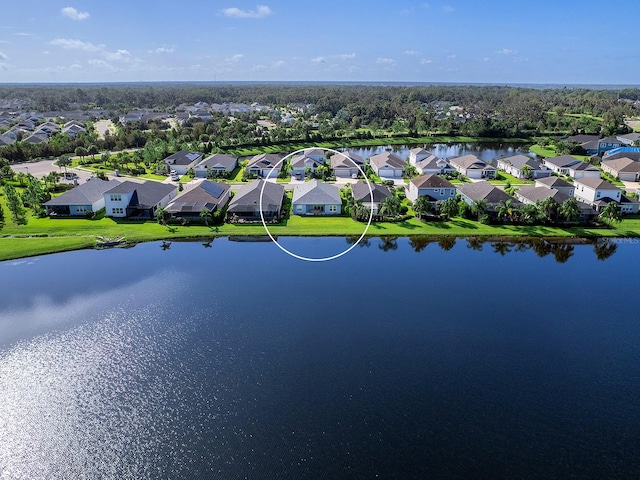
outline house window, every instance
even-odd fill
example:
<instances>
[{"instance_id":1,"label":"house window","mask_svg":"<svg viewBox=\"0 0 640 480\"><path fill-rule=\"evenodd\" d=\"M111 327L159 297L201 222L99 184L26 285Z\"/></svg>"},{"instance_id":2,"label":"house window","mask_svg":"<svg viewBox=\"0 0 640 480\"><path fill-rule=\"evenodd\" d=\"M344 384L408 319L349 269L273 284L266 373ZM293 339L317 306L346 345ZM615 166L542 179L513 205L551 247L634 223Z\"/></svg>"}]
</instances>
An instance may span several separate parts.
<instances>
[{"instance_id":1,"label":"house window","mask_svg":"<svg viewBox=\"0 0 640 480\"><path fill-rule=\"evenodd\" d=\"M296 210L300 212L303 211L304 208L303 205L297 205L296 208Z\"/></svg>"},{"instance_id":2,"label":"house window","mask_svg":"<svg viewBox=\"0 0 640 480\"><path fill-rule=\"evenodd\" d=\"M337 212L337 205L330 205L329 208L329 212Z\"/></svg>"},{"instance_id":3,"label":"house window","mask_svg":"<svg viewBox=\"0 0 640 480\"><path fill-rule=\"evenodd\" d=\"M601 197L601 193L599 190L596 194L596 198L600 198Z\"/></svg>"},{"instance_id":4,"label":"house window","mask_svg":"<svg viewBox=\"0 0 640 480\"><path fill-rule=\"evenodd\" d=\"M112 208L112 214L124 214L124 209L122 208Z\"/></svg>"},{"instance_id":5,"label":"house window","mask_svg":"<svg viewBox=\"0 0 640 480\"><path fill-rule=\"evenodd\" d=\"M446 190L442 189L440 191L440 196L444 196L445 191Z\"/></svg>"},{"instance_id":6,"label":"house window","mask_svg":"<svg viewBox=\"0 0 640 480\"><path fill-rule=\"evenodd\" d=\"M110 195L110 200L113 202L120 202L121 200L121 195L119 194L114 194Z\"/></svg>"}]
</instances>

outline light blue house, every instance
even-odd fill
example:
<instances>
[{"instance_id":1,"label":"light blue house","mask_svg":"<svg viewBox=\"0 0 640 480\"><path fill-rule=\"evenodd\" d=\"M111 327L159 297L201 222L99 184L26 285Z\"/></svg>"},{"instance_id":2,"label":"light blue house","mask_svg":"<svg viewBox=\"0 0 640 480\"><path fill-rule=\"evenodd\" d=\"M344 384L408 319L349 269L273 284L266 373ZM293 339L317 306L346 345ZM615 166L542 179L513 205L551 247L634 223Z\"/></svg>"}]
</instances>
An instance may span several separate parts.
<instances>
[{"instance_id":1,"label":"light blue house","mask_svg":"<svg viewBox=\"0 0 640 480\"><path fill-rule=\"evenodd\" d=\"M112 189L121 183L116 180L110 180L106 181L97 178L93 178L85 183L77 186L61 195L50 200L43 204L48 215L79 216L83 216L91 212L95 213L105 207L104 193Z\"/></svg>"},{"instance_id":2,"label":"light blue house","mask_svg":"<svg viewBox=\"0 0 640 480\"><path fill-rule=\"evenodd\" d=\"M307 182L295 186L292 199L293 209L292 213L296 215L337 215L341 213L342 201L340 194L339 188L334 185L321 182L314 180Z\"/></svg>"}]
</instances>

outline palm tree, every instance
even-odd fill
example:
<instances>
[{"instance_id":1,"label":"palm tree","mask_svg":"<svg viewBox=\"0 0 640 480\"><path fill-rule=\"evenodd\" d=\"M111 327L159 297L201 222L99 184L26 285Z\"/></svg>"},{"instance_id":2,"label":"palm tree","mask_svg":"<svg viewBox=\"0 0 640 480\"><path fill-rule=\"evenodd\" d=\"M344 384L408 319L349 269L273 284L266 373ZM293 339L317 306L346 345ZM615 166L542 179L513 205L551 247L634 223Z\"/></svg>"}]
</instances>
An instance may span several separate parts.
<instances>
[{"instance_id":1,"label":"palm tree","mask_svg":"<svg viewBox=\"0 0 640 480\"><path fill-rule=\"evenodd\" d=\"M419 219L421 219L424 214L431 212L432 208L431 203L426 196L422 195L418 196L414 204L413 208Z\"/></svg>"},{"instance_id":2,"label":"palm tree","mask_svg":"<svg viewBox=\"0 0 640 480\"><path fill-rule=\"evenodd\" d=\"M511 199L507 199L505 200L501 200L498 205L498 218L507 217L511 220L516 210L516 209Z\"/></svg>"},{"instance_id":3,"label":"palm tree","mask_svg":"<svg viewBox=\"0 0 640 480\"><path fill-rule=\"evenodd\" d=\"M533 169L530 165L526 165L526 164L522 167L521 171L525 179L531 180L531 179L533 175Z\"/></svg>"},{"instance_id":4,"label":"palm tree","mask_svg":"<svg viewBox=\"0 0 640 480\"><path fill-rule=\"evenodd\" d=\"M204 220L206 226L208 226L208 222L212 212L210 211L206 208L201 208L203 209L199 212L199 216Z\"/></svg>"},{"instance_id":5,"label":"palm tree","mask_svg":"<svg viewBox=\"0 0 640 480\"><path fill-rule=\"evenodd\" d=\"M546 215L548 221L553 221L557 215L558 207L559 206L557 201L551 197L547 197L544 201L540 202L536 202L536 204L541 211Z\"/></svg>"},{"instance_id":6,"label":"palm tree","mask_svg":"<svg viewBox=\"0 0 640 480\"><path fill-rule=\"evenodd\" d=\"M394 196L386 197L382 204L380 210L380 214L387 216L396 216L400 209L400 202L398 198Z\"/></svg>"},{"instance_id":7,"label":"palm tree","mask_svg":"<svg viewBox=\"0 0 640 480\"><path fill-rule=\"evenodd\" d=\"M519 213L520 219L526 223L530 224L536 222L540 216L540 212L538 208L535 204L525 204L519 209Z\"/></svg>"},{"instance_id":8,"label":"palm tree","mask_svg":"<svg viewBox=\"0 0 640 480\"><path fill-rule=\"evenodd\" d=\"M441 217L447 219L457 216L459 212L458 203L455 198L452 197L438 203L439 205L439 210Z\"/></svg>"},{"instance_id":9,"label":"palm tree","mask_svg":"<svg viewBox=\"0 0 640 480\"><path fill-rule=\"evenodd\" d=\"M559 210L559 214L566 219L567 222L572 222L576 220L580 217L581 211L577 201L575 198L571 197L563 202L560 206Z\"/></svg>"},{"instance_id":10,"label":"palm tree","mask_svg":"<svg viewBox=\"0 0 640 480\"><path fill-rule=\"evenodd\" d=\"M489 203L484 199L480 199L473 201L473 202L471 206L472 212L473 213L477 216L478 220L487 212L489 207Z\"/></svg>"},{"instance_id":11,"label":"palm tree","mask_svg":"<svg viewBox=\"0 0 640 480\"><path fill-rule=\"evenodd\" d=\"M601 220L605 221L611 225L614 221L618 222L618 223L622 221L622 213L618 204L612 201L608 203L600 213L598 217Z\"/></svg>"}]
</instances>

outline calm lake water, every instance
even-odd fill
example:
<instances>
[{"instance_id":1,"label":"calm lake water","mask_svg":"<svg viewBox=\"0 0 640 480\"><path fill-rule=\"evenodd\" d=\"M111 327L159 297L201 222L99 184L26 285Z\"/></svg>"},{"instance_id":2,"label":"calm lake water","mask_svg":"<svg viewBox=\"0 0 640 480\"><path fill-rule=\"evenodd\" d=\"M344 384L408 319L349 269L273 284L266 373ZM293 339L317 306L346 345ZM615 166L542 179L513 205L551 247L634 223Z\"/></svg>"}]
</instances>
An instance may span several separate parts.
<instances>
[{"instance_id":1,"label":"calm lake water","mask_svg":"<svg viewBox=\"0 0 640 480\"><path fill-rule=\"evenodd\" d=\"M421 147L435 155L441 158L455 157L469 154L473 154L483 160L488 162L503 156L507 157L519 154L528 154L527 144L515 143L475 142L473 143L455 143L447 144L443 143L411 145L393 145L357 148L349 148L349 150L361 156L365 159L385 151L391 151L402 158L408 158L410 149L417 147Z\"/></svg>"},{"instance_id":2,"label":"calm lake water","mask_svg":"<svg viewBox=\"0 0 640 480\"><path fill-rule=\"evenodd\" d=\"M142 244L130 249L80 251L0 264L0 479L151 478L228 479L443 478L637 478L640 471L640 327L635 296L640 286L636 268L640 244L622 240L592 245L508 244L455 241L428 242L420 239L372 239L334 262L312 263L292 259L268 242L241 242L217 239L207 246L200 243ZM320 256L348 247L352 240L283 238L281 243L296 253Z\"/></svg>"}]
</instances>

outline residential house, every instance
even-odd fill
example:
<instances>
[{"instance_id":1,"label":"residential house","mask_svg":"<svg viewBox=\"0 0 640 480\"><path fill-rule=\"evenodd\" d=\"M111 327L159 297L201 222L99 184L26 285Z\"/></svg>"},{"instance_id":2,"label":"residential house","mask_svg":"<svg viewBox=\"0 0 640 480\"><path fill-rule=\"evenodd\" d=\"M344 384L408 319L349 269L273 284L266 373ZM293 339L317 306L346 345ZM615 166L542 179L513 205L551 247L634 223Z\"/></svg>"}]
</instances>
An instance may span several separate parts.
<instances>
[{"instance_id":1,"label":"residential house","mask_svg":"<svg viewBox=\"0 0 640 480\"><path fill-rule=\"evenodd\" d=\"M569 175L569 167L570 167L579 163L582 163L581 160L569 155L563 155L555 157L548 158L542 159L542 165L546 167L555 173L562 175Z\"/></svg>"},{"instance_id":2,"label":"residential house","mask_svg":"<svg viewBox=\"0 0 640 480\"><path fill-rule=\"evenodd\" d=\"M303 153L301 153L294 156L290 159L291 171L291 176L304 177L307 171L316 172L317 168L323 164L323 162L310 157Z\"/></svg>"},{"instance_id":3,"label":"residential house","mask_svg":"<svg viewBox=\"0 0 640 480\"><path fill-rule=\"evenodd\" d=\"M532 179L547 177L551 175L551 171L537 160L525 155L514 155L516 156L504 157L497 159L497 167L508 174L521 179L527 178Z\"/></svg>"},{"instance_id":4,"label":"residential house","mask_svg":"<svg viewBox=\"0 0 640 480\"><path fill-rule=\"evenodd\" d=\"M549 198L553 198L558 204L562 204L571 197L565 193L554 188L548 188L545 186L523 185L515 193L516 198L524 204L536 204L539 202L543 202ZM587 220L595 215L594 210L588 205L582 202L577 202L581 212L579 219L582 220Z\"/></svg>"},{"instance_id":5,"label":"residential house","mask_svg":"<svg viewBox=\"0 0 640 480\"><path fill-rule=\"evenodd\" d=\"M263 153L255 156L250 159L245 170L249 174L254 174L260 177L276 179L282 167L282 163L283 157L276 154Z\"/></svg>"},{"instance_id":6,"label":"residential house","mask_svg":"<svg viewBox=\"0 0 640 480\"><path fill-rule=\"evenodd\" d=\"M317 162L324 164L325 162L325 150L321 148L308 148L304 150L304 155L315 160Z\"/></svg>"},{"instance_id":7,"label":"residential house","mask_svg":"<svg viewBox=\"0 0 640 480\"><path fill-rule=\"evenodd\" d=\"M622 191L614 185L600 178L584 178L574 181L576 199L592 206L597 211L606 204L605 199L609 199L620 203Z\"/></svg>"},{"instance_id":8,"label":"residential house","mask_svg":"<svg viewBox=\"0 0 640 480\"><path fill-rule=\"evenodd\" d=\"M640 147L619 147L621 148L611 150L605 154L602 158L602 160L610 160L618 158L622 158L626 157L631 159L635 161L640 161Z\"/></svg>"},{"instance_id":9,"label":"residential house","mask_svg":"<svg viewBox=\"0 0 640 480\"><path fill-rule=\"evenodd\" d=\"M282 212L282 208L284 193L284 185L259 179L251 182L247 184L243 184L232 198L227 209L228 218L232 221L242 220L255 221L261 221L260 208L260 204L262 204L262 214L265 220L269 221L274 219L279 220ZM260 202L261 194L262 192L262 202Z\"/></svg>"},{"instance_id":10,"label":"residential house","mask_svg":"<svg viewBox=\"0 0 640 480\"><path fill-rule=\"evenodd\" d=\"M162 163L166 165L170 170L175 170L176 173L180 175L184 175L191 169L203 160L203 153L199 152L193 152L184 150L180 150L162 160Z\"/></svg>"},{"instance_id":11,"label":"residential house","mask_svg":"<svg viewBox=\"0 0 640 480\"><path fill-rule=\"evenodd\" d=\"M199 218L202 211L205 210L210 214L219 209L223 209L229 200L230 186L226 183L203 180L198 184L178 195L172 202L167 205L166 210L173 218Z\"/></svg>"},{"instance_id":12,"label":"residential house","mask_svg":"<svg viewBox=\"0 0 640 480\"><path fill-rule=\"evenodd\" d=\"M341 213L342 201L338 187L332 184L311 180L311 181L295 185L292 200L292 212L297 215L337 215Z\"/></svg>"},{"instance_id":13,"label":"residential house","mask_svg":"<svg viewBox=\"0 0 640 480\"><path fill-rule=\"evenodd\" d=\"M575 135L566 138L565 141L569 143L576 143L585 151L587 155L598 155L600 156L604 153L610 150L621 147L623 143L617 138L612 137L604 138L600 138L594 135Z\"/></svg>"},{"instance_id":14,"label":"residential house","mask_svg":"<svg viewBox=\"0 0 640 480\"><path fill-rule=\"evenodd\" d=\"M457 191L456 187L449 181L435 174L429 174L410 179L406 196L414 203L419 196L426 196L430 202L436 202L440 200L445 200L449 198L455 198Z\"/></svg>"},{"instance_id":15,"label":"residential house","mask_svg":"<svg viewBox=\"0 0 640 480\"><path fill-rule=\"evenodd\" d=\"M497 172L496 168L472 154L468 154L460 157L449 158L449 162L453 168L461 174L464 175L470 179L495 178Z\"/></svg>"},{"instance_id":16,"label":"residential house","mask_svg":"<svg viewBox=\"0 0 640 480\"><path fill-rule=\"evenodd\" d=\"M410 150L408 159L410 164L414 166L420 161L421 161L432 155L430 152L421 147L417 147Z\"/></svg>"},{"instance_id":17,"label":"residential house","mask_svg":"<svg viewBox=\"0 0 640 480\"><path fill-rule=\"evenodd\" d=\"M33 133L22 140L23 142L28 143L36 144L45 143L49 141L49 136L45 133Z\"/></svg>"},{"instance_id":18,"label":"residential house","mask_svg":"<svg viewBox=\"0 0 640 480\"><path fill-rule=\"evenodd\" d=\"M616 138L621 144L629 146L635 146L640 145L640 132L632 132L632 133L621 135L617 135Z\"/></svg>"},{"instance_id":19,"label":"residential house","mask_svg":"<svg viewBox=\"0 0 640 480\"><path fill-rule=\"evenodd\" d=\"M536 179L535 184L536 187L542 187L550 189L555 189L561 192L570 197L574 196L575 187L571 184L567 182L556 176L545 177L547 178Z\"/></svg>"},{"instance_id":20,"label":"residential house","mask_svg":"<svg viewBox=\"0 0 640 480\"><path fill-rule=\"evenodd\" d=\"M432 174L445 174L453 172L454 170L451 166L446 159L443 159L435 155L430 154L426 157L416 162L415 167L418 173L425 175Z\"/></svg>"},{"instance_id":21,"label":"residential house","mask_svg":"<svg viewBox=\"0 0 640 480\"><path fill-rule=\"evenodd\" d=\"M406 165L406 162L396 155L390 152L385 152L370 157L369 160L370 165L376 175L382 178L401 178L403 174L403 170Z\"/></svg>"},{"instance_id":22,"label":"residential house","mask_svg":"<svg viewBox=\"0 0 640 480\"><path fill-rule=\"evenodd\" d=\"M487 202L490 212L495 211L498 204L502 201L512 200L515 205L518 205L520 202L497 187L485 181L479 181L481 182L467 183L457 186L457 189L460 194L462 199L468 204L471 205L476 201L483 200Z\"/></svg>"},{"instance_id":23,"label":"residential house","mask_svg":"<svg viewBox=\"0 0 640 480\"><path fill-rule=\"evenodd\" d=\"M601 163L601 167L604 172L608 173L622 181L630 181L635 182L640 181L640 162L631 159L627 157L620 158L609 160L603 160Z\"/></svg>"},{"instance_id":24,"label":"residential house","mask_svg":"<svg viewBox=\"0 0 640 480\"><path fill-rule=\"evenodd\" d=\"M193 169L196 177L203 178L219 176L225 172L230 174L237 166L237 158L229 155L218 153L216 153L206 158L196 165Z\"/></svg>"},{"instance_id":25,"label":"residential house","mask_svg":"<svg viewBox=\"0 0 640 480\"><path fill-rule=\"evenodd\" d=\"M364 174L364 160L360 155L347 151L346 152L336 153L330 157L330 165L336 177L347 178L353 178L361 174L361 169Z\"/></svg>"},{"instance_id":26,"label":"residential house","mask_svg":"<svg viewBox=\"0 0 640 480\"><path fill-rule=\"evenodd\" d=\"M76 121L70 121L63 126L62 133L66 134L74 138L78 135L82 133L87 133L86 129L83 125Z\"/></svg>"},{"instance_id":27,"label":"residential house","mask_svg":"<svg viewBox=\"0 0 640 480\"><path fill-rule=\"evenodd\" d=\"M118 180L110 180L106 181L98 178L93 179L77 186L59 196L55 197L43 204L48 215L79 216L83 216L90 212L97 212L105 207L104 193L120 184Z\"/></svg>"},{"instance_id":28,"label":"residential house","mask_svg":"<svg viewBox=\"0 0 640 480\"><path fill-rule=\"evenodd\" d=\"M351 186L352 194L353 197L356 202L361 201L365 207L373 211L373 214L377 214L381 207L381 205L385 199L391 197L392 194L388 188L379 184L369 183L365 181L358 181ZM371 188L371 192L369 188L369 184ZM373 192L373 200L371 195Z\"/></svg>"},{"instance_id":29,"label":"residential house","mask_svg":"<svg viewBox=\"0 0 640 480\"><path fill-rule=\"evenodd\" d=\"M141 183L129 181L125 181L104 193L106 215L110 217L125 218L154 218L158 207L166 207L171 200L176 197L177 189L175 185L168 184L152 181Z\"/></svg>"},{"instance_id":30,"label":"residential house","mask_svg":"<svg viewBox=\"0 0 640 480\"><path fill-rule=\"evenodd\" d=\"M601 173L600 169L586 162L580 162L572 165L567 168L569 176L575 179L588 178L600 178Z\"/></svg>"}]
</instances>

